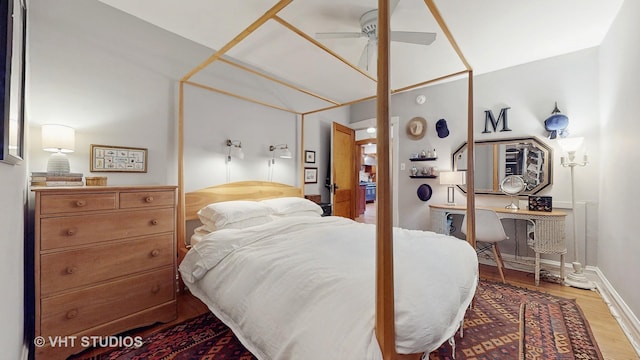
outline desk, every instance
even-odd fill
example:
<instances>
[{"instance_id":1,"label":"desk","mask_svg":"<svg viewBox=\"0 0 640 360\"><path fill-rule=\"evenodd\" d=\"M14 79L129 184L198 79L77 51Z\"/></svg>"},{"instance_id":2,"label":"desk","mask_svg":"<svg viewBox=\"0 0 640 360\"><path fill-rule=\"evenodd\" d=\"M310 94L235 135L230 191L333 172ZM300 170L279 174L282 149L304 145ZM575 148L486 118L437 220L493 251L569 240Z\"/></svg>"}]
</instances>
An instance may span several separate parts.
<instances>
[{"instance_id":1,"label":"desk","mask_svg":"<svg viewBox=\"0 0 640 360\"><path fill-rule=\"evenodd\" d=\"M561 278L564 279L564 267L565 263L564 256L567 252L565 241L565 223L566 213L559 211L544 212L540 211L518 210L511 210L503 208L493 207L488 207L496 212L499 218L528 220L534 224L534 239L530 246L535 253L535 285L539 286L540 270L540 254L555 254L560 255L561 263ZM450 214L457 214L464 215L466 212L466 207L460 206L436 205L430 205L431 223L431 231L443 234L449 234L449 230L447 224L447 219Z\"/></svg>"}]
</instances>

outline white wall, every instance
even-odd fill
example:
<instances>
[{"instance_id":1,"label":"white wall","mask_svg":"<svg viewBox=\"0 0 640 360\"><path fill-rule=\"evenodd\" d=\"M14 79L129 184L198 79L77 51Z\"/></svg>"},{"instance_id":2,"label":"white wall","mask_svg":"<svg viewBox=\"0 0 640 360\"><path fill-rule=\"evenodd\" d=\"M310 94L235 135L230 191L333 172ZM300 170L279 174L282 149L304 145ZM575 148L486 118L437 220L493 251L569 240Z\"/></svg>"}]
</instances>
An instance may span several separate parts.
<instances>
[{"instance_id":1,"label":"white wall","mask_svg":"<svg viewBox=\"0 0 640 360\"><path fill-rule=\"evenodd\" d=\"M299 186L300 180L298 171L300 160L299 147L297 143L299 122L295 114L262 106L186 85L185 90L185 190L190 191L213 185L246 180L272 181ZM245 156L243 160L232 158L230 163L226 162L226 139L241 141ZM288 159L275 158L275 164L270 165L272 154L269 150L269 145L287 144L294 158Z\"/></svg>"},{"instance_id":2,"label":"white wall","mask_svg":"<svg viewBox=\"0 0 640 360\"><path fill-rule=\"evenodd\" d=\"M305 194L320 194L322 202L330 202L330 192L325 186L325 180L328 175L328 170L331 157L331 141L332 123L336 122L344 125L348 124L350 113L349 107L341 107L335 109L305 116L304 133L304 149L316 152L316 164L305 164L305 167L318 167L318 184L306 184L304 188Z\"/></svg>"},{"instance_id":3,"label":"white wall","mask_svg":"<svg viewBox=\"0 0 640 360\"><path fill-rule=\"evenodd\" d=\"M76 128L76 151L69 156L72 171L81 172L88 176L108 176L109 185L162 184L177 184L175 157L176 140L177 80L198 63L210 55L211 51L96 1L63 0L59 1L32 0L29 9L29 45L31 78L28 102L28 123L31 131L29 171L44 171L49 154L40 149L40 124L57 123ZM148 172L144 174L106 173L89 173L89 149L91 144L139 147L148 148Z\"/></svg>"},{"instance_id":4,"label":"white wall","mask_svg":"<svg viewBox=\"0 0 640 360\"><path fill-rule=\"evenodd\" d=\"M601 195L599 212L600 216L599 223L598 266L619 294L635 314L640 314L640 289L636 275L640 272L640 243L638 239L637 222L640 217L640 209L636 201L640 198L640 188L637 183L640 173L640 153L638 149L638 137L640 133L640 123L637 118L640 113L640 75L636 67L640 60L640 26L635 15L640 13L640 1L626 0L623 5L617 18L600 48L600 108L599 119L601 139L601 157L608 161L602 161L599 167L600 181L599 191Z\"/></svg>"},{"instance_id":5,"label":"white wall","mask_svg":"<svg viewBox=\"0 0 640 360\"><path fill-rule=\"evenodd\" d=\"M559 166L561 151L557 142L546 139L548 133L544 128L544 121L551 113L557 100L559 108L570 118L569 130L573 136L584 136L588 149L591 163L588 167L576 169L576 202L596 202L600 199L597 192L600 157L598 131L597 67L598 53L596 48L578 52L481 75L474 78L474 114L475 140L485 140L515 137L536 136L554 148L553 184L538 194L553 196L554 206L570 206L570 191L569 170ZM391 104L391 114L400 117L400 162L405 161L406 170L399 173L400 226L412 229L429 229L429 204L446 204L446 186L440 185L437 179L409 179L411 164L408 160L410 155L423 149L436 148L438 160L424 165L435 166L440 170L451 170L451 154L466 140L467 104L467 78L394 95ZM492 110L496 118L503 107L510 107L508 114L509 126L513 131L483 134L485 111ZM404 129L408 121L415 116L422 116L427 120L428 128L426 136L422 140L414 141L407 138ZM352 121L375 117L375 107L373 102L352 105ZM500 195L478 195L475 202L479 205L506 206L509 202L507 197ZM426 202L419 200L416 194L417 187L423 183L429 184L435 190L432 198ZM579 219L579 251L583 263L586 245L584 238L585 219L583 214ZM445 118L451 134L445 138L438 138L435 126L436 120ZM567 219L567 234L568 260L573 259L572 220L570 215ZM466 204L466 195L456 190L456 203ZM427 95L427 101L422 105L416 104L415 99L418 94ZM589 254L587 263L593 266L596 262L596 254ZM512 253L513 245L505 243L505 253ZM586 238L598 238L596 233Z\"/></svg>"},{"instance_id":6,"label":"white wall","mask_svg":"<svg viewBox=\"0 0 640 360\"><path fill-rule=\"evenodd\" d=\"M24 224L26 204L26 170L24 165L16 166L0 163L0 207L5 210L0 218L0 242L2 246L0 253L0 281L3 285L2 305L0 309L0 317L3 323L0 329L0 347L3 351L3 357L10 359L20 359L24 357L23 346L23 328L24 316L23 293L25 276L23 271L24 265L23 249L24 245Z\"/></svg>"}]
</instances>

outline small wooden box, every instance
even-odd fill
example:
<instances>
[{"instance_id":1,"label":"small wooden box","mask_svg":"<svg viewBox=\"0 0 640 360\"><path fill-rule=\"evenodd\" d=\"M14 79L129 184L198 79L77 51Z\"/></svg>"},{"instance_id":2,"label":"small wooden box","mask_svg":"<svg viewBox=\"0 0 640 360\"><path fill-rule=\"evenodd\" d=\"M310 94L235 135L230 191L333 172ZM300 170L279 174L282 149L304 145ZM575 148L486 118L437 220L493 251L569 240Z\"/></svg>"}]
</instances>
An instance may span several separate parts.
<instances>
[{"instance_id":1,"label":"small wooden box","mask_svg":"<svg viewBox=\"0 0 640 360\"><path fill-rule=\"evenodd\" d=\"M539 211L552 212L552 197L548 196L528 196L529 210L534 211Z\"/></svg>"},{"instance_id":2,"label":"small wooden box","mask_svg":"<svg viewBox=\"0 0 640 360\"><path fill-rule=\"evenodd\" d=\"M86 182L86 186L106 186L107 184L107 177L87 177L85 178Z\"/></svg>"}]
</instances>

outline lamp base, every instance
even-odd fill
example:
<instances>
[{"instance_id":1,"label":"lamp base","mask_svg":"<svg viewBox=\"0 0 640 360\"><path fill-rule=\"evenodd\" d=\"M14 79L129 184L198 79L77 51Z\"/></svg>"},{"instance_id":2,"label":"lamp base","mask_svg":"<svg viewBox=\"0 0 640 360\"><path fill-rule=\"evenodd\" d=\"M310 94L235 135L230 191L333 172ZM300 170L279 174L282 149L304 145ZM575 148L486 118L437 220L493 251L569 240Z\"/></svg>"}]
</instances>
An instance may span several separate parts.
<instances>
[{"instance_id":1,"label":"lamp base","mask_svg":"<svg viewBox=\"0 0 640 360\"><path fill-rule=\"evenodd\" d=\"M581 263L577 262L573 262L572 265L574 269L573 273L568 274L565 280L565 285L573 287L582 289L591 290L596 287L594 283L586 278L586 276L584 275Z\"/></svg>"},{"instance_id":2,"label":"lamp base","mask_svg":"<svg viewBox=\"0 0 640 360\"><path fill-rule=\"evenodd\" d=\"M56 152L51 155L47 163L47 172L58 173L70 173L70 166L68 158L64 153L60 152Z\"/></svg>"}]
</instances>

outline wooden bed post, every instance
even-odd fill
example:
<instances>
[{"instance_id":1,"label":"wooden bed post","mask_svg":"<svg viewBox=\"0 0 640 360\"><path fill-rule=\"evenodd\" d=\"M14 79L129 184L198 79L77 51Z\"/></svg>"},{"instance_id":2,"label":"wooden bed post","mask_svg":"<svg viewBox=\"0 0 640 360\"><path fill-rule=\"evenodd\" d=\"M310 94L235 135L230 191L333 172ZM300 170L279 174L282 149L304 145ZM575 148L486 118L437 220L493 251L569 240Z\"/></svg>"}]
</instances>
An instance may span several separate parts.
<instances>
[{"instance_id":1,"label":"wooden bed post","mask_svg":"<svg viewBox=\"0 0 640 360\"><path fill-rule=\"evenodd\" d=\"M468 170L466 175L467 195L467 240L474 249L476 245L475 232L475 210L474 161L474 132L473 109L473 71L469 69L468 76L468 108L467 139L467 147L468 151L467 156L467 168Z\"/></svg>"},{"instance_id":2,"label":"wooden bed post","mask_svg":"<svg viewBox=\"0 0 640 360\"><path fill-rule=\"evenodd\" d=\"M178 179L177 224L176 228L177 230L177 242L178 240L177 249L179 255L180 253L180 249L185 248L186 244L185 238L186 234L185 213L184 200L185 200L184 177L184 82L180 80L179 87L179 103L178 126Z\"/></svg>"},{"instance_id":3,"label":"wooden bed post","mask_svg":"<svg viewBox=\"0 0 640 360\"><path fill-rule=\"evenodd\" d=\"M376 335L384 359L396 359L395 336L393 257L392 202L391 180L389 148L390 87L389 80L389 64L390 52L389 48L390 28L389 0L378 0L378 50L377 73L378 78L377 89L377 147L378 151L377 174L377 193L376 254Z\"/></svg>"},{"instance_id":4,"label":"wooden bed post","mask_svg":"<svg viewBox=\"0 0 640 360\"><path fill-rule=\"evenodd\" d=\"M474 184L474 131L473 108L473 71L454 38L434 2L434 0L424 0L427 6L447 38L456 53L467 69L468 79L468 107L467 130L467 150L468 148L466 181L467 189L467 240L475 249L475 197L474 193L475 189Z\"/></svg>"}]
</instances>

